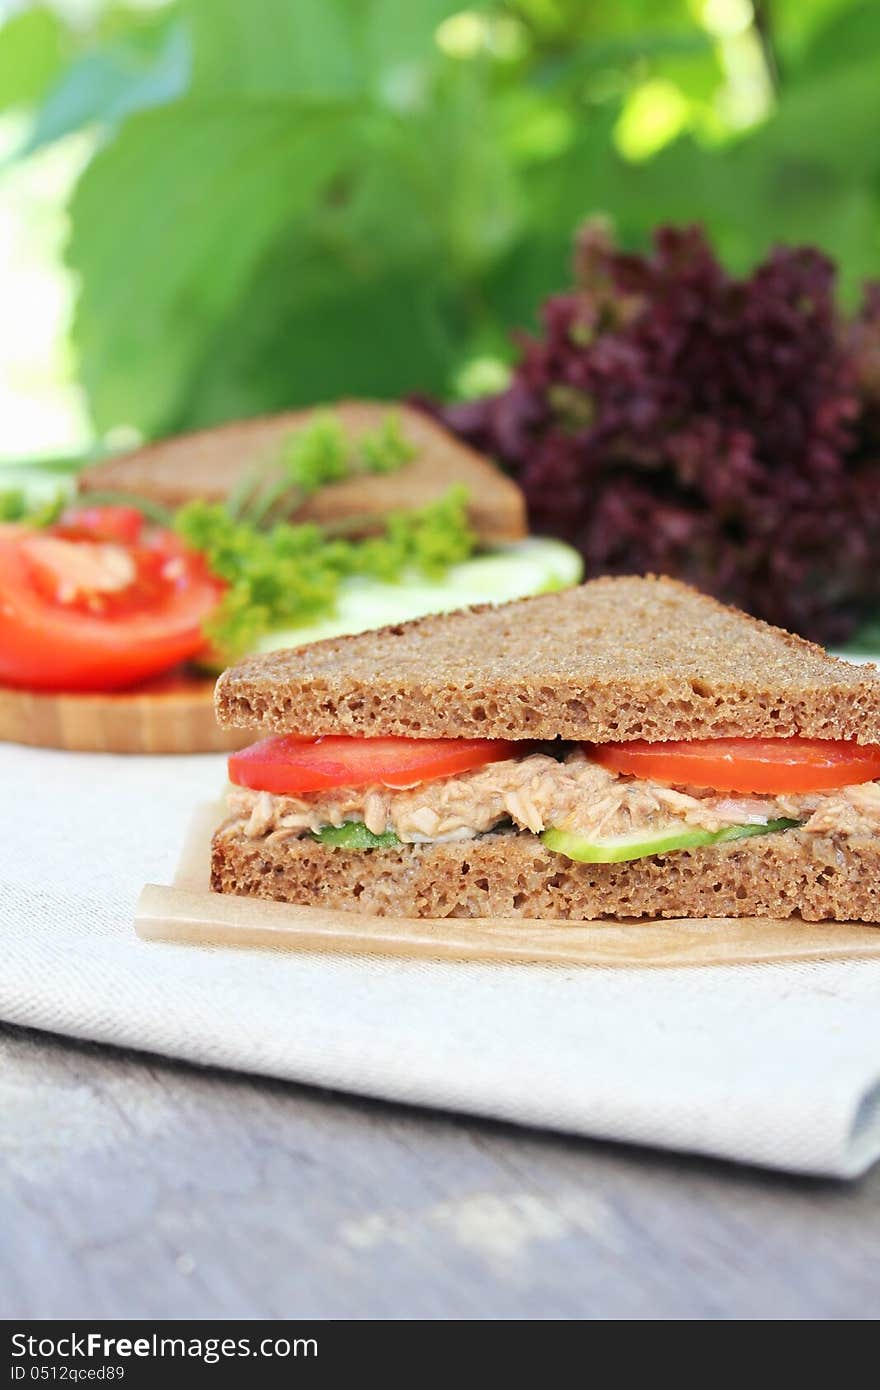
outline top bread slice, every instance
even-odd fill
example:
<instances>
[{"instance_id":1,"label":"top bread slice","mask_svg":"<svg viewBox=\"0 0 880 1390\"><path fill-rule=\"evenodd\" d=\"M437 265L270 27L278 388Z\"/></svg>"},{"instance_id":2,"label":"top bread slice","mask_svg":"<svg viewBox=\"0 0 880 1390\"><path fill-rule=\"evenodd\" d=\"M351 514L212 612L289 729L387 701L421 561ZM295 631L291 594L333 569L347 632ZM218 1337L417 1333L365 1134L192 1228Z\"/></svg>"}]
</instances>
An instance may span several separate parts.
<instances>
[{"instance_id":1,"label":"top bread slice","mask_svg":"<svg viewBox=\"0 0 880 1390\"><path fill-rule=\"evenodd\" d=\"M469 487L469 519L480 540L489 545L518 540L526 534L525 502L519 487L481 455L458 440L436 422L410 406L349 399L330 408L352 438L377 428L392 409L399 417L404 435L419 451L413 460L392 474L364 474L324 488L306 500L294 519L327 524L355 516L365 518L363 535L380 528L389 511L420 508L442 496L454 483ZM284 436L307 425L318 411L309 409L235 422L166 439L92 466L81 473L78 485L81 491L107 490L134 494L174 508L195 497L222 502L245 475L271 462Z\"/></svg>"},{"instance_id":2,"label":"top bread slice","mask_svg":"<svg viewBox=\"0 0 880 1390\"><path fill-rule=\"evenodd\" d=\"M829 656L822 648L723 605L672 579L649 577L600 578L571 590L429 617L356 636L327 640L302 648L252 657L225 672L216 686L215 705L220 725L299 734L581 740L596 742L799 735L880 743L880 678L874 666L857 666Z\"/></svg>"}]
</instances>

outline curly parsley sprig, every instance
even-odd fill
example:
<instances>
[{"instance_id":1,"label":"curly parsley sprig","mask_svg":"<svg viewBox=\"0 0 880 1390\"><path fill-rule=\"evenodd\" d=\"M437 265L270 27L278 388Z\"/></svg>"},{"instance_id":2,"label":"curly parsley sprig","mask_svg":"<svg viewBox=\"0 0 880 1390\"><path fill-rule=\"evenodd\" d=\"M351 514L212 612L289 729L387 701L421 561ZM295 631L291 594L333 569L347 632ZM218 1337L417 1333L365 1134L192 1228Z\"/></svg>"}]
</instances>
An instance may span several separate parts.
<instances>
[{"instance_id":1,"label":"curly parsley sprig","mask_svg":"<svg viewBox=\"0 0 880 1390\"><path fill-rule=\"evenodd\" d=\"M342 580L359 575L397 583L414 571L435 580L473 553L477 539L467 520L467 489L459 485L421 510L389 514L382 534L358 540L329 537L319 525L279 522L267 530L231 515L225 506L194 499L176 513L174 528L189 545L205 554L209 567L230 586L206 628L206 635L224 659L231 660L249 649L269 631L308 625L334 612Z\"/></svg>"},{"instance_id":2,"label":"curly parsley sprig","mask_svg":"<svg viewBox=\"0 0 880 1390\"><path fill-rule=\"evenodd\" d=\"M348 437L341 421L329 411L318 411L306 426L290 433L282 439L274 459L266 466L247 474L231 496L228 505L233 515L258 526L286 519L295 513L307 497L324 487L361 474L390 474L416 457L417 449L404 435L399 415L393 410L387 413L377 427L354 438Z\"/></svg>"}]
</instances>

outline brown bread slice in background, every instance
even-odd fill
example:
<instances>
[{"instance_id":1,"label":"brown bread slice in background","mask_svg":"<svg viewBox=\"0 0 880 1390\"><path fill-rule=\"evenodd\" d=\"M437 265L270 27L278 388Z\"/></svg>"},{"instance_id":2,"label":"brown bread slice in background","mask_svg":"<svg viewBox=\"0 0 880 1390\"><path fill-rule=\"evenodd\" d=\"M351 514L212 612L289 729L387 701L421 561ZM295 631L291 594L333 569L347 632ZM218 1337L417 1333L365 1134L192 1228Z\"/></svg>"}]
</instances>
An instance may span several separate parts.
<instances>
[{"instance_id":1,"label":"brown bread slice in background","mask_svg":"<svg viewBox=\"0 0 880 1390\"><path fill-rule=\"evenodd\" d=\"M352 516L375 516L377 530L388 511L421 507L443 495L452 484L462 483L470 489L469 515L473 526L483 543L494 544L518 540L527 533L524 498L517 485L481 455L456 439L444 428L412 407L379 402L348 400L333 406L295 411L231 423L162 440L85 469L78 479L80 491L106 490L132 493L173 508L195 497L222 502L245 475L265 464L270 464L284 436L307 425L317 411L330 410L353 437L377 428L392 410L399 416L404 434L419 450L415 460L389 475L365 475L325 487L305 502L294 520L328 523ZM365 524L364 534L375 528Z\"/></svg>"},{"instance_id":2,"label":"brown bread slice in background","mask_svg":"<svg viewBox=\"0 0 880 1390\"><path fill-rule=\"evenodd\" d=\"M326 640L303 648L251 657L224 673L215 690L219 724L314 736L338 733L371 736L474 737L611 741L645 738L651 741L726 736L762 737L796 735L880 743L880 683L875 666L856 666L828 655L822 648L727 607L670 578L603 578L566 591L420 619L357 636Z\"/></svg>"}]
</instances>

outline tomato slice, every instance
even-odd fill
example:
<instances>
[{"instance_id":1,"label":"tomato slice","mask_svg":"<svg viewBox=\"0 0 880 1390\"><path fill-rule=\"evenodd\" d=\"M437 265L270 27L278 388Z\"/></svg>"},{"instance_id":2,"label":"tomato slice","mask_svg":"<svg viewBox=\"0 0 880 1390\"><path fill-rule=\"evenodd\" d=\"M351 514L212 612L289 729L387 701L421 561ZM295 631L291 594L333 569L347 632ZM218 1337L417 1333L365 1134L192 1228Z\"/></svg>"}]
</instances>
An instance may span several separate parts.
<instances>
[{"instance_id":1,"label":"tomato slice","mask_svg":"<svg viewBox=\"0 0 880 1390\"><path fill-rule=\"evenodd\" d=\"M834 789L880 778L880 745L859 745L850 741L821 740L796 736L770 739L725 738L652 743L641 740L622 743L585 746L596 762L612 771L673 785L688 785L720 792L797 793Z\"/></svg>"},{"instance_id":2,"label":"tomato slice","mask_svg":"<svg viewBox=\"0 0 880 1390\"><path fill-rule=\"evenodd\" d=\"M51 530L57 535L126 544L134 544L140 539L144 529L144 515L135 508L121 505L80 506L65 509L59 521Z\"/></svg>"},{"instance_id":3,"label":"tomato slice","mask_svg":"<svg viewBox=\"0 0 880 1390\"><path fill-rule=\"evenodd\" d=\"M17 528L0 532L0 683L32 689L74 691L119 689L170 669L204 648L203 623L219 604L224 586L208 572L202 556L185 548L173 533L144 525L141 515L128 508L99 508L68 515L55 526L38 531Z\"/></svg>"},{"instance_id":4,"label":"tomato slice","mask_svg":"<svg viewBox=\"0 0 880 1390\"><path fill-rule=\"evenodd\" d=\"M284 735L264 739L229 757L229 779L237 785L278 794L299 795L336 787L359 787L377 785L400 789L473 769L515 755L522 750L522 745L501 740L467 739L364 738L341 736L312 738Z\"/></svg>"}]
</instances>

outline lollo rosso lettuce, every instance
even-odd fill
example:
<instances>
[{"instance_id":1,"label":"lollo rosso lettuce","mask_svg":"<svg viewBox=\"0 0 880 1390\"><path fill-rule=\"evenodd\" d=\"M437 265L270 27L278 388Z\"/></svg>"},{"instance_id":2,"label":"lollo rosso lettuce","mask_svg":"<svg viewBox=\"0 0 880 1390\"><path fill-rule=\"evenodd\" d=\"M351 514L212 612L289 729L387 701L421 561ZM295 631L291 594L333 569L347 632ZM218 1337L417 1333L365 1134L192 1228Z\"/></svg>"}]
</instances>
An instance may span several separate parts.
<instances>
[{"instance_id":1,"label":"lollo rosso lettuce","mask_svg":"<svg viewBox=\"0 0 880 1390\"><path fill-rule=\"evenodd\" d=\"M650 572L673 574L756 615L827 643L845 641L880 605L880 287L868 287L862 311L847 322L834 305L834 265L810 248L777 248L745 279L724 272L700 228L658 230L650 256L616 251L606 223L594 218L576 239L574 289L546 301L540 337L522 337L510 387L499 395L443 408L441 418L467 440L506 463L526 492L533 530L565 539L580 548L588 574Z\"/></svg>"}]
</instances>

